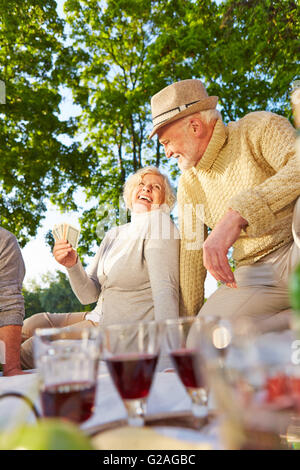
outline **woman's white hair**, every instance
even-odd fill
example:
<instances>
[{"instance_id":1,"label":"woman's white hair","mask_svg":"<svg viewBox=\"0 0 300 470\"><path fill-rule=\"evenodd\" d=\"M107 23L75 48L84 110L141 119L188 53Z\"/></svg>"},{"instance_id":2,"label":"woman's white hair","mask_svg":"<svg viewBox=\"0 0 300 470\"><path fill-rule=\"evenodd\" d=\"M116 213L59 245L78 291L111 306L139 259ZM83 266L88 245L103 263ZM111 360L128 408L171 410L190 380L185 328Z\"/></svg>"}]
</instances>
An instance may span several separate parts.
<instances>
[{"instance_id":1,"label":"woman's white hair","mask_svg":"<svg viewBox=\"0 0 300 470\"><path fill-rule=\"evenodd\" d=\"M132 192L141 181L146 174L152 174L157 175L162 177L164 182L165 196L164 204L168 206L171 211L174 206L176 201L176 197L175 193L167 176L160 172L158 168L154 166L148 166L139 169L136 173L132 174L127 180L124 186L123 196L125 201L126 206L128 209L132 209Z\"/></svg>"}]
</instances>

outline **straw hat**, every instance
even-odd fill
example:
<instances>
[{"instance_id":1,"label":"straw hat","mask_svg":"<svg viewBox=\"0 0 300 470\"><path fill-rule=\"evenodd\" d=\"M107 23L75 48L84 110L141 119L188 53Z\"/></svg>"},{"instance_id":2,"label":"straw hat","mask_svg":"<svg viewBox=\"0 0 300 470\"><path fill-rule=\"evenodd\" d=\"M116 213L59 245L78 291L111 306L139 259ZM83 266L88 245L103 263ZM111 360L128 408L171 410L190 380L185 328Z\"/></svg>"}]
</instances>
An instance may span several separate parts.
<instances>
[{"instance_id":1,"label":"straw hat","mask_svg":"<svg viewBox=\"0 0 300 470\"><path fill-rule=\"evenodd\" d=\"M188 115L201 111L216 108L218 97L216 96L209 96L204 86L200 80L194 79L189 79L177 82L176 82L166 87L152 97L151 102L153 129L149 137L149 139L163 126Z\"/></svg>"}]
</instances>

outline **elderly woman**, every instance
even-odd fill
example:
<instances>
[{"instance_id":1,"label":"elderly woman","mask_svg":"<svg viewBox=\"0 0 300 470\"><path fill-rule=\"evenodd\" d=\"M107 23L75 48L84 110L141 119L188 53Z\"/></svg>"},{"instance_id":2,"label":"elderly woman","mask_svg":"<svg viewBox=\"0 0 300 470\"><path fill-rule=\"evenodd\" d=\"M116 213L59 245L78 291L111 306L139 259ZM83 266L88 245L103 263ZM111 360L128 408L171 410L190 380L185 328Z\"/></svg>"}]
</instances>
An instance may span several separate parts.
<instances>
[{"instance_id":1,"label":"elderly woman","mask_svg":"<svg viewBox=\"0 0 300 470\"><path fill-rule=\"evenodd\" d=\"M114 228L107 232L88 270L84 270L76 252L66 240L60 240L55 243L53 252L56 260L67 268L72 289L82 304L98 303L92 312L58 314L40 313L25 320L23 328L23 342L21 350L22 367L29 368L33 367L31 337L37 327L61 327L73 325L77 328L92 325L139 321L161 320L178 317L179 307L179 233L169 214L176 200L168 179L155 167L147 167L141 169L129 178L124 187L124 197L126 205L131 211L131 222Z\"/></svg>"}]
</instances>

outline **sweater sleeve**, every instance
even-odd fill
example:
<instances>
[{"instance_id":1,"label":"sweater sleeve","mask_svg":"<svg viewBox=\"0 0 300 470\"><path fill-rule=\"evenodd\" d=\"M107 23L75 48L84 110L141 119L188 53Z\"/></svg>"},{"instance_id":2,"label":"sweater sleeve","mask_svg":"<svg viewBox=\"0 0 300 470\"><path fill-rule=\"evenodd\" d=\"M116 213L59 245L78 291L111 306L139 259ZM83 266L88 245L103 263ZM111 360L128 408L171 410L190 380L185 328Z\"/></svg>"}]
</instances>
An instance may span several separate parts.
<instances>
[{"instance_id":1,"label":"sweater sleeve","mask_svg":"<svg viewBox=\"0 0 300 470\"><path fill-rule=\"evenodd\" d=\"M258 147L261 155L264 161L271 169L273 175L257 186L236 195L229 202L229 206L240 213L248 222L246 230L247 236L254 237L260 236L267 232L277 221L291 211L291 206L300 194L300 169L295 150L295 130L286 118L271 113L267 113L268 119L263 119L263 125L260 132L253 132L253 138L249 130L249 139L250 145ZM255 142L250 141L255 138L259 140Z\"/></svg>"},{"instance_id":2,"label":"sweater sleeve","mask_svg":"<svg viewBox=\"0 0 300 470\"><path fill-rule=\"evenodd\" d=\"M194 201L192 195L189 198L181 180L178 189L179 218L181 239L180 254L180 316L192 316L197 315L204 302L204 284L206 276L206 270L203 264L203 253L202 246L207 233L207 227L204 225L202 215L197 211L201 208L197 202L197 194L194 194Z\"/></svg>"},{"instance_id":3,"label":"sweater sleeve","mask_svg":"<svg viewBox=\"0 0 300 470\"><path fill-rule=\"evenodd\" d=\"M1 229L0 237L0 327L10 325L22 325L25 312L24 305L24 300L22 294L22 284L25 274L25 268L23 258L16 237L8 231Z\"/></svg>"},{"instance_id":4,"label":"sweater sleeve","mask_svg":"<svg viewBox=\"0 0 300 470\"><path fill-rule=\"evenodd\" d=\"M179 232L167 214L164 218L165 236L157 238L151 238L145 241L145 245L144 254L148 270L154 305L155 320L160 321L170 318L178 318L179 312ZM170 230L166 230L168 225Z\"/></svg>"},{"instance_id":5,"label":"sweater sleeve","mask_svg":"<svg viewBox=\"0 0 300 470\"><path fill-rule=\"evenodd\" d=\"M97 270L101 252L101 248L99 248L88 269L86 273L79 259L76 264L72 267L67 269L69 278L70 284L74 293L80 302L84 305L92 303L97 301L99 297L101 290L101 286L98 279L97 274Z\"/></svg>"}]
</instances>

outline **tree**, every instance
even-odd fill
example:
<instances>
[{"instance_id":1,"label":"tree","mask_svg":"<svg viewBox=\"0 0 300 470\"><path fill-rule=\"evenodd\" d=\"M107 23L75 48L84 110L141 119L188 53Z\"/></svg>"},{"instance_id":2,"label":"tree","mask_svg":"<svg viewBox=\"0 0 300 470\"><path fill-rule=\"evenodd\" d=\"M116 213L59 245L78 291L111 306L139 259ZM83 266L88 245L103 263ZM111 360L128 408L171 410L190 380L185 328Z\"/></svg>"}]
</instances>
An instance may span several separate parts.
<instances>
[{"instance_id":1,"label":"tree","mask_svg":"<svg viewBox=\"0 0 300 470\"><path fill-rule=\"evenodd\" d=\"M177 164L168 164L158 140L149 141L147 137L150 133L151 125L150 98L154 93L174 80L191 77L191 67L172 46L164 48L164 43L170 31L177 38L176 28L180 26L189 29L194 4L194 0L161 2L156 0L110 0L100 3L96 0L89 1L67 0L65 4L66 21L70 24L73 50L72 72L66 80L73 93L75 103L81 106L83 112L78 119L78 130L87 137L85 143L94 149L96 157L88 168L90 179L85 191L89 200L96 199L94 207L84 212L81 221L83 238L88 246L95 240L102 241L97 232L98 221L104 218L109 229L112 220L118 223L120 219L119 201L124 183L128 175L144 165L164 166L174 180L178 174ZM213 15L218 7L213 1L213 11L208 10L212 2L207 0L203 2L211 17L211 22L207 28L215 29ZM81 253L89 252L86 246L80 248Z\"/></svg>"},{"instance_id":2,"label":"tree","mask_svg":"<svg viewBox=\"0 0 300 470\"><path fill-rule=\"evenodd\" d=\"M41 288L38 284L34 283L32 285L29 289L23 288L23 293L25 304L25 317L27 318L33 314L41 312L60 313L90 311L94 305L83 306L76 298L73 292L66 275L62 271L57 271L57 276L50 274L43 276L43 282L49 286Z\"/></svg>"},{"instance_id":3,"label":"tree","mask_svg":"<svg viewBox=\"0 0 300 470\"><path fill-rule=\"evenodd\" d=\"M95 152L96 157L88 168L90 180L85 189L88 199L96 198L96 205L84 213L81 222L83 227L82 236L88 245L97 238L96 226L102 216L108 218L109 209L99 215L98 208L109 202L113 218L117 221L119 200L125 178L141 166L149 163L162 166L175 178L178 173L177 166L168 167L157 138L150 142L146 138L150 128L150 100L152 95L173 81L192 77L199 78L204 82L209 93L218 95L225 122L233 120L253 110L268 109L289 116L289 85L297 76L295 64L299 62L298 38L299 34L299 6L293 1L265 0L230 0L219 2L204 0L169 0L165 2L154 0L109 0L105 2L78 0L65 0L66 19L70 26L73 43L72 63L75 68L67 82L72 90L75 102L82 107L83 112L78 121L78 130L86 136L86 142Z\"/></svg>"},{"instance_id":4,"label":"tree","mask_svg":"<svg viewBox=\"0 0 300 470\"><path fill-rule=\"evenodd\" d=\"M200 79L206 84L209 94L219 96L220 107L225 121L234 120L254 110L270 110L291 118L290 93L290 85L299 75L299 61L300 7L299 2L292 0L226 0L219 2L200 0L184 3L175 1L162 2L157 21L157 26L161 32L153 45L157 54L161 59L158 64L158 74L164 73L168 80L194 77Z\"/></svg>"},{"instance_id":5,"label":"tree","mask_svg":"<svg viewBox=\"0 0 300 470\"><path fill-rule=\"evenodd\" d=\"M222 6L222 19L219 40L223 40L226 46L232 44L227 54L222 54L222 61L218 62L220 69L225 71L222 75L222 81L226 84L224 98L229 119L240 117L248 112L256 110L268 110L292 118L290 99L291 85L293 81L299 77L299 63L300 47L299 43L300 25L300 3L296 0L227 0ZM234 92L234 100L230 94Z\"/></svg>"},{"instance_id":6,"label":"tree","mask_svg":"<svg viewBox=\"0 0 300 470\"><path fill-rule=\"evenodd\" d=\"M22 293L24 298L25 306L25 318L27 318L36 313L43 312L44 310L42 306L40 298L40 294L41 288L37 286L32 286L30 290L29 290L24 287L23 286Z\"/></svg>"},{"instance_id":7,"label":"tree","mask_svg":"<svg viewBox=\"0 0 300 470\"><path fill-rule=\"evenodd\" d=\"M120 217L119 208L119 201L123 186L127 176L145 164L159 164L165 161L159 146L147 140L149 130L151 89L149 81L150 77L149 72L154 65L148 59L149 47L153 38L151 19L152 2L144 1L110 1L100 4L95 0L88 2L73 0L66 0L65 5L67 20L71 26L71 37L73 41L73 56L72 63L76 71L66 78L68 85L72 88L75 103L81 106L83 112L78 120L78 128L86 137L86 142L95 150L95 158L88 168L90 180L85 190L88 199L97 198L95 206L84 213L81 222L83 227L88 226L88 230L83 229L83 238L91 244L96 238L100 242L96 226L101 218L113 218L117 223ZM81 248L82 253L87 249Z\"/></svg>"},{"instance_id":8,"label":"tree","mask_svg":"<svg viewBox=\"0 0 300 470\"><path fill-rule=\"evenodd\" d=\"M66 199L68 195L68 173L76 170L76 165L80 165L80 157L76 143L68 147L61 143L61 135L73 136L75 127L72 122L61 122L58 116L61 101L60 86L60 64L58 60L59 54L67 53L67 49L63 45L64 37L64 22L57 17L55 0L25 0L21 2L17 0L0 0L0 81L5 84L6 94L5 104L0 104L0 203L1 225L14 233L22 247L35 234L46 209L45 202L50 195L66 191Z\"/></svg>"},{"instance_id":9,"label":"tree","mask_svg":"<svg viewBox=\"0 0 300 470\"><path fill-rule=\"evenodd\" d=\"M173 81L188 78L200 78L205 84L210 95L219 95L220 106L225 121L234 120L253 110L266 109L290 116L289 88L292 81L299 77L297 70L299 63L299 6L296 0L226 0L222 1L200 0L105 0L65 0L66 21L70 30L68 44L64 43L64 21L57 18L54 0L25 0L21 3L16 0L0 0L0 79L7 84L7 102L0 106L0 172L1 181L0 206L3 225L18 235L22 245L35 233L43 215L47 196L63 210L77 210L73 196L78 187L94 205L83 213L80 252L91 254L93 241L102 241L96 227L101 219L107 227L120 220L119 200L124 182L129 174L148 164L162 166L175 180L178 174L177 166L168 164L157 139L146 139L151 127L150 99L152 95ZM63 123L57 118L61 101L60 86L67 86L73 91L74 103L82 108L81 116ZM81 141L68 146L61 143L62 134Z\"/></svg>"}]
</instances>

